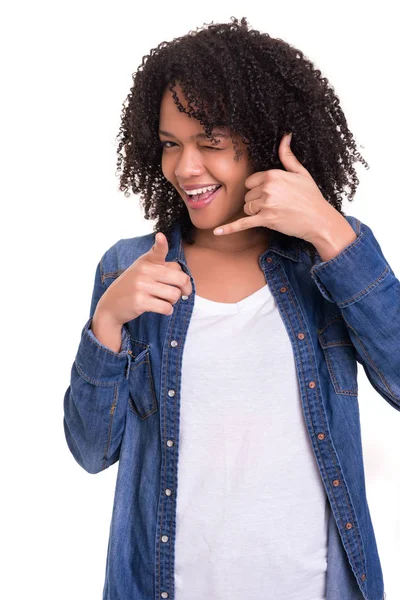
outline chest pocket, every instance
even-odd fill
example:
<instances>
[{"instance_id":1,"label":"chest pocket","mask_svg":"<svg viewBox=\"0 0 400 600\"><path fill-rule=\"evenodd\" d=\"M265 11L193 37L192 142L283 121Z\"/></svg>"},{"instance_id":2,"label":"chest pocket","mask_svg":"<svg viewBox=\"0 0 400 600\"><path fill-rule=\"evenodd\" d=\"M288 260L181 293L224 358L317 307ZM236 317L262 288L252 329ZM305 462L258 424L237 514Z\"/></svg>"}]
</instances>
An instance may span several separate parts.
<instances>
[{"instance_id":1,"label":"chest pocket","mask_svg":"<svg viewBox=\"0 0 400 600\"><path fill-rule=\"evenodd\" d=\"M357 369L356 352L350 337L342 315L335 315L321 328L317 330L319 343L323 351L326 361L331 381L336 393L354 396L358 396Z\"/></svg>"},{"instance_id":2,"label":"chest pocket","mask_svg":"<svg viewBox=\"0 0 400 600\"><path fill-rule=\"evenodd\" d=\"M155 389L151 365L150 350L149 344L136 340L131 336L131 360L129 376L129 395L128 406L132 412L142 419L145 419L158 410L158 406Z\"/></svg>"}]
</instances>

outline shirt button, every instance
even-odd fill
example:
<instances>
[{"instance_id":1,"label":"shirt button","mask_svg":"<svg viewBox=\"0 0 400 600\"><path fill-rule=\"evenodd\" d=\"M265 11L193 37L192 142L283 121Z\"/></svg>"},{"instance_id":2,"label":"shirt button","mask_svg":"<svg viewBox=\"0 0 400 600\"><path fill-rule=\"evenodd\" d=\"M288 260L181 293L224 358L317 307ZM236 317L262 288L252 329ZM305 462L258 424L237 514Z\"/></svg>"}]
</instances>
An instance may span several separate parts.
<instances>
[{"instance_id":1,"label":"shirt button","mask_svg":"<svg viewBox=\"0 0 400 600\"><path fill-rule=\"evenodd\" d=\"M167 488L165 491L165 493L167 496L171 496L172 492L171 490Z\"/></svg>"},{"instance_id":2,"label":"shirt button","mask_svg":"<svg viewBox=\"0 0 400 600\"><path fill-rule=\"evenodd\" d=\"M363 573L361 577L362 581L365 581L366 577L365 573L364 575Z\"/></svg>"},{"instance_id":3,"label":"shirt button","mask_svg":"<svg viewBox=\"0 0 400 600\"><path fill-rule=\"evenodd\" d=\"M336 478L333 482L333 485L336 487L340 485L340 481L337 479Z\"/></svg>"},{"instance_id":4,"label":"shirt button","mask_svg":"<svg viewBox=\"0 0 400 600\"><path fill-rule=\"evenodd\" d=\"M179 343L175 340L173 340L172 339L171 344L172 347L176 347L178 344Z\"/></svg>"},{"instance_id":5,"label":"shirt button","mask_svg":"<svg viewBox=\"0 0 400 600\"><path fill-rule=\"evenodd\" d=\"M161 598L168 598L169 596L167 592L162 592L161 594Z\"/></svg>"},{"instance_id":6,"label":"shirt button","mask_svg":"<svg viewBox=\"0 0 400 600\"><path fill-rule=\"evenodd\" d=\"M167 442L166 442L168 447L172 447L174 443L172 440L167 440Z\"/></svg>"},{"instance_id":7,"label":"shirt button","mask_svg":"<svg viewBox=\"0 0 400 600\"><path fill-rule=\"evenodd\" d=\"M164 542L168 542L168 538L169 540L168 536L164 535L163 535L161 539L163 543Z\"/></svg>"},{"instance_id":8,"label":"shirt button","mask_svg":"<svg viewBox=\"0 0 400 600\"><path fill-rule=\"evenodd\" d=\"M173 397L175 396L175 391L173 390L169 390L168 392L168 396Z\"/></svg>"},{"instance_id":9,"label":"shirt button","mask_svg":"<svg viewBox=\"0 0 400 600\"><path fill-rule=\"evenodd\" d=\"M283 286L285 287L281 287L280 290L281 293L285 293L287 291L287 287Z\"/></svg>"},{"instance_id":10,"label":"shirt button","mask_svg":"<svg viewBox=\"0 0 400 600\"><path fill-rule=\"evenodd\" d=\"M352 528L352 524L349 522L347 523L346 524L346 529L348 529L348 530Z\"/></svg>"},{"instance_id":11,"label":"shirt button","mask_svg":"<svg viewBox=\"0 0 400 600\"><path fill-rule=\"evenodd\" d=\"M311 388L315 388L316 384L314 381L310 381L309 383L309 387Z\"/></svg>"},{"instance_id":12,"label":"shirt button","mask_svg":"<svg viewBox=\"0 0 400 600\"><path fill-rule=\"evenodd\" d=\"M182 295L181 298L183 300L187 300L188 298L188 296L186 295Z\"/></svg>"},{"instance_id":13,"label":"shirt button","mask_svg":"<svg viewBox=\"0 0 400 600\"><path fill-rule=\"evenodd\" d=\"M299 338L297 339L303 340L305 336L304 333L299 333L297 337Z\"/></svg>"},{"instance_id":14,"label":"shirt button","mask_svg":"<svg viewBox=\"0 0 400 600\"><path fill-rule=\"evenodd\" d=\"M270 257L268 257L267 260L268 263L271 263L273 259Z\"/></svg>"},{"instance_id":15,"label":"shirt button","mask_svg":"<svg viewBox=\"0 0 400 600\"><path fill-rule=\"evenodd\" d=\"M319 440L324 440L325 438L325 434L321 433L319 433L317 437L318 437Z\"/></svg>"}]
</instances>

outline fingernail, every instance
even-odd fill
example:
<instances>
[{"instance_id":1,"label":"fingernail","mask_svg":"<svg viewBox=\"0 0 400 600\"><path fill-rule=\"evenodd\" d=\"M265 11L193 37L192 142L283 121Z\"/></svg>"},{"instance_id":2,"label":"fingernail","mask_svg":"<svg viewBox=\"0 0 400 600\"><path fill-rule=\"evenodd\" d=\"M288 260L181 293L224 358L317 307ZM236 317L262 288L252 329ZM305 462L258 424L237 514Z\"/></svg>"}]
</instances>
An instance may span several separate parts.
<instances>
[{"instance_id":1,"label":"fingernail","mask_svg":"<svg viewBox=\"0 0 400 600\"><path fill-rule=\"evenodd\" d=\"M214 233L217 235L219 235L223 233L223 228L218 228L214 230Z\"/></svg>"},{"instance_id":2,"label":"fingernail","mask_svg":"<svg viewBox=\"0 0 400 600\"><path fill-rule=\"evenodd\" d=\"M286 142L289 147L291 142L292 136L292 132L290 132L287 136Z\"/></svg>"}]
</instances>

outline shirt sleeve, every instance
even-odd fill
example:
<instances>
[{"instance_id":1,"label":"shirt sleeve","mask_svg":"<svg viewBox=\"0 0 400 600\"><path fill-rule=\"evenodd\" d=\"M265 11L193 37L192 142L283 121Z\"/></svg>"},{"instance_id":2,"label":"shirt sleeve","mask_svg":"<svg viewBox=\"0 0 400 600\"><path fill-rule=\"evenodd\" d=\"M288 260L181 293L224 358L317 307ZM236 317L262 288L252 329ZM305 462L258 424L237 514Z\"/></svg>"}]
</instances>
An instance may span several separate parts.
<instances>
[{"instance_id":1,"label":"shirt sleeve","mask_svg":"<svg viewBox=\"0 0 400 600\"><path fill-rule=\"evenodd\" d=\"M96 473L107 468L118 460L125 424L126 411L129 395L129 375L131 359L131 348L129 331L125 325L122 326L122 345L119 352L114 352L99 342L90 328L93 316L98 302L105 290L101 269L101 260L96 270L89 317L81 332L81 338L71 371L70 384L64 396L64 413L63 424L67 444L77 463L89 473Z\"/></svg>"},{"instance_id":2,"label":"shirt sleeve","mask_svg":"<svg viewBox=\"0 0 400 600\"><path fill-rule=\"evenodd\" d=\"M381 248L370 227L354 217L346 216L358 237L343 249L337 256L327 261L319 261L311 269L310 273L322 295L330 302L335 302L341 311L355 349L357 360L363 367L372 386L395 409L400 410L400 283L382 252Z\"/></svg>"}]
</instances>

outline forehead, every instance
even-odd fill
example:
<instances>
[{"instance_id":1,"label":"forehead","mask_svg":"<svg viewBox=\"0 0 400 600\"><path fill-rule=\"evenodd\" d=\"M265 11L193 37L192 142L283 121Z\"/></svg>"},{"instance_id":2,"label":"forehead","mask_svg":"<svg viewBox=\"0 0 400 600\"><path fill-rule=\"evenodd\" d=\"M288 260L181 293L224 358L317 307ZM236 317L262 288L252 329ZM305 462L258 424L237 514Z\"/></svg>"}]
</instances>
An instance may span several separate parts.
<instances>
[{"instance_id":1,"label":"forehead","mask_svg":"<svg viewBox=\"0 0 400 600\"><path fill-rule=\"evenodd\" d=\"M213 136L216 137L226 138L230 137L230 134L217 127L213 129ZM207 139L207 135L204 131L187 136L190 141L201 139ZM159 129L159 135L162 135L170 137L176 137L174 133L165 130Z\"/></svg>"},{"instance_id":2,"label":"forehead","mask_svg":"<svg viewBox=\"0 0 400 600\"><path fill-rule=\"evenodd\" d=\"M160 106L159 125L159 134L171 137L177 136L184 134L190 140L205 139L207 136L201 124L197 119L190 117L185 112L181 112L175 103L171 91L167 88L163 94ZM213 135L216 137L230 137L230 128L222 125L213 127ZM188 111L188 103L183 95L183 93L179 87L175 87L175 91L178 97L179 102L183 105L184 109ZM197 106L193 104L193 109L196 110Z\"/></svg>"}]
</instances>

